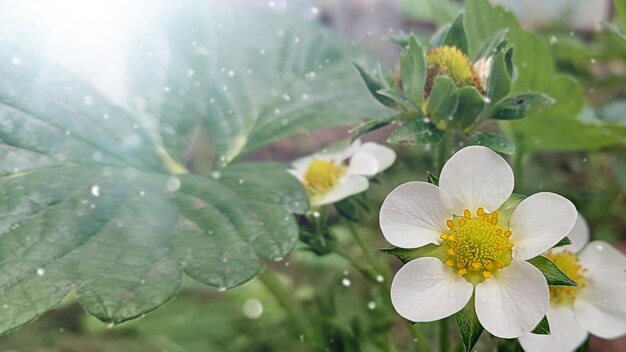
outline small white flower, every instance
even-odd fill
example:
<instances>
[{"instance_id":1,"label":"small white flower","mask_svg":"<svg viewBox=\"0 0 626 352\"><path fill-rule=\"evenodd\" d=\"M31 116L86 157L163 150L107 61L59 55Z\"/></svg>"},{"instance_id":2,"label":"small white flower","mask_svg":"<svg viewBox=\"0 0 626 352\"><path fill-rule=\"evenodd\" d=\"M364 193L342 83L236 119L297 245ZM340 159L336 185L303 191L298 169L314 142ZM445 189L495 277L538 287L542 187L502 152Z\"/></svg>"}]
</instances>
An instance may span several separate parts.
<instances>
[{"instance_id":1,"label":"small white flower","mask_svg":"<svg viewBox=\"0 0 626 352\"><path fill-rule=\"evenodd\" d=\"M541 351L568 352L576 350L586 339L589 333L607 339L616 338L626 334L626 257L612 246L602 241L589 242L589 229L583 217L580 214L575 226L568 235L573 244L552 249L546 254L562 271L580 285L576 287L555 286L550 288L551 300L547 315L551 331L550 335L528 334L518 338L522 346L527 352Z\"/></svg>"},{"instance_id":2,"label":"small white flower","mask_svg":"<svg viewBox=\"0 0 626 352\"><path fill-rule=\"evenodd\" d=\"M478 78L480 85L485 92L487 89L487 83L491 70L493 61L493 57L483 57L478 60L473 64L474 70Z\"/></svg>"},{"instance_id":3,"label":"small white flower","mask_svg":"<svg viewBox=\"0 0 626 352\"><path fill-rule=\"evenodd\" d=\"M360 140L357 140L345 149L336 152L320 153L308 156L293 162L293 168L290 172L301 181L308 194L313 206L320 206L330 204L366 190L369 186L368 178L377 174L391 166L395 160L396 154L392 149L376 143L368 142L362 144Z\"/></svg>"},{"instance_id":4,"label":"small white flower","mask_svg":"<svg viewBox=\"0 0 626 352\"><path fill-rule=\"evenodd\" d=\"M396 274L391 287L391 300L398 313L409 320L417 322L435 321L451 315L462 309L475 293L475 307L478 318L487 331L501 338L519 337L531 331L546 313L550 297L546 279L538 269L526 261L542 253L554 245L570 231L576 220L576 209L570 201L554 193L538 193L521 201L510 216L505 209L498 210L513 192L514 178L511 168L502 157L485 147L471 146L458 151L443 167L438 186L423 182L409 182L398 187L388 195L380 210L380 225L385 238L393 245L404 248L416 248L431 244L437 245L431 257L422 257L407 263Z\"/></svg>"}]
</instances>

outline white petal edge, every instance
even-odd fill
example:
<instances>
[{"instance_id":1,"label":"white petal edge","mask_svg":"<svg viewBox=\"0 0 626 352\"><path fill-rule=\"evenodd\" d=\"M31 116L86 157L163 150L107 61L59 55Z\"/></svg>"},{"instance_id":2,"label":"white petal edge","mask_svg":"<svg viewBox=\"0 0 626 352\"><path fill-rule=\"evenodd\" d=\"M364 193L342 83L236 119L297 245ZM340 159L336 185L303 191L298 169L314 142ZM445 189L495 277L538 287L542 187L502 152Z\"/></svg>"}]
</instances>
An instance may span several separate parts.
<instances>
[{"instance_id":1,"label":"white petal edge","mask_svg":"<svg viewBox=\"0 0 626 352\"><path fill-rule=\"evenodd\" d=\"M588 277L586 283L586 287L581 289L574 303L574 313L579 323L584 327L592 334L602 338L609 339L620 337L626 333L626 273L623 269L615 268L595 272Z\"/></svg>"},{"instance_id":2,"label":"white petal edge","mask_svg":"<svg viewBox=\"0 0 626 352\"><path fill-rule=\"evenodd\" d=\"M352 195L360 193L366 190L369 186L369 182L367 178L363 176L345 176L340 178L339 183L331 190L322 197L322 198L310 201L313 206L319 206L326 205L340 201Z\"/></svg>"},{"instance_id":3,"label":"white petal edge","mask_svg":"<svg viewBox=\"0 0 626 352\"><path fill-rule=\"evenodd\" d=\"M462 215L465 209L475 212L480 206L487 212L495 211L507 200L512 193L514 185L514 177L512 169L502 157L488 148L480 146L472 146L461 149L447 161L442 170L439 181L439 185L450 197L453 203L455 215Z\"/></svg>"},{"instance_id":4,"label":"white petal edge","mask_svg":"<svg viewBox=\"0 0 626 352\"><path fill-rule=\"evenodd\" d=\"M588 243L579 254L579 258L581 266L587 269L591 273L600 270L611 268L619 268L626 269L626 256L619 251L614 247L608 243L603 241L593 241Z\"/></svg>"},{"instance_id":5,"label":"white petal edge","mask_svg":"<svg viewBox=\"0 0 626 352\"><path fill-rule=\"evenodd\" d=\"M367 142L362 145L351 158L347 172L348 174L355 175L373 176L383 171L391 166L394 162L396 158L396 153L391 148L372 142Z\"/></svg>"},{"instance_id":6,"label":"white petal edge","mask_svg":"<svg viewBox=\"0 0 626 352\"><path fill-rule=\"evenodd\" d=\"M543 352L547 351L554 352L573 352L585 341L588 335L587 330L578 323L571 308L567 307L558 307L550 306L548 310L547 315L550 327L550 335L542 335L530 333L519 337L519 341L523 348L527 352Z\"/></svg>"},{"instance_id":7,"label":"white petal edge","mask_svg":"<svg viewBox=\"0 0 626 352\"><path fill-rule=\"evenodd\" d=\"M549 290L546 280L541 272L529 262L513 260L510 265L498 271L490 278L477 285L475 302L476 312L479 320L486 330L495 336L502 338L516 338L532 331L546 313L549 305Z\"/></svg>"},{"instance_id":8,"label":"white petal edge","mask_svg":"<svg viewBox=\"0 0 626 352\"><path fill-rule=\"evenodd\" d=\"M391 286L391 300L394 307L401 316L413 322L426 322L438 320L449 316L461 310L469 301L473 292L473 285L442 263L439 259L431 257L425 257L416 259L406 264L396 273Z\"/></svg>"},{"instance_id":9,"label":"white petal edge","mask_svg":"<svg viewBox=\"0 0 626 352\"><path fill-rule=\"evenodd\" d=\"M568 251L573 253L577 253L582 250L585 245L589 242L590 234L589 228L587 222L579 212L574 226L567 235L571 242L571 244L557 247L551 249L553 253Z\"/></svg>"},{"instance_id":10,"label":"white petal edge","mask_svg":"<svg viewBox=\"0 0 626 352\"><path fill-rule=\"evenodd\" d=\"M417 248L432 243L437 244L441 242L440 235L449 231L445 221L452 218L452 205L446 193L436 186L423 182L410 182L401 185L394 189L386 198L382 205L379 217L381 230L387 241L395 246L403 248Z\"/></svg>"},{"instance_id":11,"label":"white petal edge","mask_svg":"<svg viewBox=\"0 0 626 352\"><path fill-rule=\"evenodd\" d=\"M511 241L514 245L513 250L513 258L520 260L530 259L546 251L560 241L573 227L578 216L575 206L567 199L554 193L542 192L533 195L520 202L510 218L509 226L512 232Z\"/></svg>"},{"instance_id":12,"label":"white petal edge","mask_svg":"<svg viewBox=\"0 0 626 352\"><path fill-rule=\"evenodd\" d=\"M306 171L309 165L312 161L317 160L333 161L336 163L341 163L345 160L349 158L357 152L361 147L361 141L357 139L350 145L342 149L336 150L335 151L321 152L305 156L296 160L292 164L293 168L303 175Z\"/></svg>"}]
</instances>

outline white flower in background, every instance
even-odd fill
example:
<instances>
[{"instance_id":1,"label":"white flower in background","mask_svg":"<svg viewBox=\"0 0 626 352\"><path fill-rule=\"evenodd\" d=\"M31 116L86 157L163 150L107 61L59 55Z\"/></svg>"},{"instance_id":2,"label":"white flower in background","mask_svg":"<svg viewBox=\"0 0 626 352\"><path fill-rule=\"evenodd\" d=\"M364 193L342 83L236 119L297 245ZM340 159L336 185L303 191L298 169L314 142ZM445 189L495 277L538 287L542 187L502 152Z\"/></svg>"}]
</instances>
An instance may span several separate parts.
<instances>
[{"instance_id":1,"label":"white flower in background","mask_svg":"<svg viewBox=\"0 0 626 352\"><path fill-rule=\"evenodd\" d=\"M478 146L463 148L449 159L441 171L439 187L423 182L410 182L399 186L388 195L380 210L380 225L385 238L393 245L403 248L417 248L430 244L438 245L431 257L423 257L410 261L399 270L392 283L391 300L398 313L407 319L416 322L436 321L462 310L475 292L475 307L478 318L487 331L498 337L505 338L519 337L531 331L547 312L550 296L546 279L538 269L526 261L546 251L566 235L574 225L577 215L575 206L568 200L554 193L538 193L522 200L509 217L508 211L497 211L511 195L514 185L513 172L505 160L490 149Z\"/></svg>"},{"instance_id":2,"label":"white flower in background","mask_svg":"<svg viewBox=\"0 0 626 352\"><path fill-rule=\"evenodd\" d=\"M487 83L491 70L493 61L493 57L485 57L481 58L474 63L473 66L475 72L479 82L483 90L486 91L487 89Z\"/></svg>"},{"instance_id":3,"label":"white flower in background","mask_svg":"<svg viewBox=\"0 0 626 352\"><path fill-rule=\"evenodd\" d=\"M576 287L556 286L550 287L551 300L547 315L550 326L551 335L543 335L528 334L518 338L522 346L528 352L540 351L563 352L575 351L586 339L589 333L609 340L626 334L626 257L606 242L598 241L587 243L589 239L589 229L583 217L579 215L576 225L568 235L573 244L551 249L546 254L562 271L580 285Z\"/></svg>"},{"instance_id":4,"label":"white flower in background","mask_svg":"<svg viewBox=\"0 0 626 352\"><path fill-rule=\"evenodd\" d=\"M298 160L293 163L293 168L290 172L300 180L307 192L313 206L320 206L333 203L364 191L369 187L368 177L374 176L391 166L395 160L396 154L392 149L376 143L368 142L362 144L360 140L356 140L352 145L341 151L314 154Z\"/></svg>"}]
</instances>

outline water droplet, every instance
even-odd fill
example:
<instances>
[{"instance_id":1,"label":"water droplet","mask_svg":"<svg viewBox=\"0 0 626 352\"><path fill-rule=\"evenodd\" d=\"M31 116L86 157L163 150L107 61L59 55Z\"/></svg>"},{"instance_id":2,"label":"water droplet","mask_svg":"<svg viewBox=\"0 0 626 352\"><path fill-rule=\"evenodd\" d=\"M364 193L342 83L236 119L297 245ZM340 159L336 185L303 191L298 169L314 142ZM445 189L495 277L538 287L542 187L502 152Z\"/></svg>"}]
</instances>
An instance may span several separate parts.
<instances>
[{"instance_id":1,"label":"water droplet","mask_svg":"<svg viewBox=\"0 0 626 352\"><path fill-rule=\"evenodd\" d=\"M301 334L299 335L299 339L301 343L304 342L304 336L305 335Z\"/></svg>"},{"instance_id":2,"label":"water droplet","mask_svg":"<svg viewBox=\"0 0 626 352\"><path fill-rule=\"evenodd\" d=\"M18 57L14 56L13 58L12 56L11 62L13 65L18 66L21 64L21 59Z\"/></svg>"},{"instance_id":3,"label":"water droplet","mask_svg":"<svg viewBox=\"0 0 626 352\"><path fill-rule=\"evenodd\" d=\"M341 283L344 287L348 287L351 286L351 281L347 278L342 278Z\"/></svg>"},{"instance_id":4,"label":"water droplet","mask_svg":"<svg viewBox=\"0 0 626 352\"><path fill-rule=\"evenodd\" d=\"M288 94L284 94L283 97L284 100L289 101L291 100L291 98Z\"/></svg>"},{"instance_id":5,"label":"water droplet","mask_svg":"<svg viewBox=\"0 0 626 352\"><path fill-rule=\"evenodd\" d=\"M194 76L195 72L193 69L189 69L187 72L188 76Z\"/></svg>"},{"instance_id":6,"label":"water droplet","mask_svg":"<svg viewBox=\"0 0 626 352\"><path fill-rule=\"evenodd\" d=\"M93 185L91 188L91 194L95 197L99 197L100 195L100 187L97 185Z\"/></svg>"},{"instance_id":7,"label":"water droplet","mask_svg":"<svg viewBox=\"0 0 626 352\"><path fill-rule=\"evenodd\" d=\"M594 58L593 58L589 61L593 64L597 63L596 62L596 59Z\"/></svg>"},{"instance_id":8,"label":"water droplet","mask_svg":"<svg viewBox=\"0 0 626 352\"><path fill-rule=\"evenodd\" d=\"M271 1L268 3L268 5L270 8L274 8L276 6L275 2Z\"/></svg>"},{"instance_id":9,"label":"water droplet","mask_svg":"<svg viewBox=\"0 0 626 352\"><path fill-rule=\"evenodd\" d=\"M171 176L167 178L166 183L166 189L167 191L172 193L177 191L180 187L181 186L181 182L179 178L175 176Z\"/></svg>"},{"instance_id":10,"label":"water droplet","mask_svg":"<svg viewBox=\"0 0 626 352\"><path fill-rule=\"evenodd\" d=\"M166 93L169 92L170 92L170 87L168 86L166 86L163 88Z\"/></svg>"},{"instance_id":11,"label":"water droplet","mask_svg":"<svg viewBox=\"0 0 626 352\"><path fill-rule=\"evenodd\" d=\"M320 212L318 211L313 211L312 213L313 217L318 218L320 217Z\"/></svg>"},{"instance_id":12,"label":"water droplet","mask_svg":"<svg viewBox=\"0 0 626 352\"><path fill-rule=\"evenodd\" d=\"M36 271L37 275L40 276L44 276L45 274L45 269L43 268L37 268Z\"/></svg>"},{"instance_id":13,"label":"water droplet","mask_svg":"<svg viewBox=\"0 0 626 352\"><path fill-rule=\"evenodd\" d=\"M65 131L65 135L70 136L71 135L71 131L67 130Z\"/></svg>"},{"instance_id":14,"label":"water droplet","mask_svg":"<svg viewBox=\"0 0 626 352\"><path fill-rule=\"evenodd\" d=\"M2 308L7 309L9 307L8 304L4 304L3 303Z\"/></svg>"},{"instance_id":15,"label":"water droplet","mask_svg":"<svg viewBox=\"0 0 626 352\"><path fill-rule=\"evenodd\" d=\"M226 291L226 287L219 287L218 290L218 292L225 292Z\"/></svg>"},{"instance_id":16,"label":"water droplet","mask_svg":"<svg viewBox=\"0 0 626 352\"><path fill-rule=\"evenodd\" d=\"M305 93L304 92L301 96L301 98L304 102L305 101L309 99L309 95Z\"/></svg>"},{"instance_id":17,"label":"water droplet","mask_svg":"<svg viewBox=\"0 0 626 352\"><path fill-rule=\"evenodd\" d=\"M382 283L384 281L384 277L381 275L377 275L376 277L376 281L380 283Z\"/></svg>"},{"instance_id":18,"label":"water droplet","mask_svg":"<svg viewBox=\"0 0 626 352\"><path fill-rule=\"evenodd\" d=\"M145 196L146 192L145 194L145 191L141 190L139 193L140 196Z\"/></svg>"},{"instance_id":19,"label":"water droplet","mask_svg":"<svg viewBox=\"0 0 626 352\"><path fill-rule=\"evenodd\" d=\"M93 103L93 98L90 96L88 95L83 97L83 102L87 105L92 105Z\"/></svg>"},{"instance_id":20,"label":"water droplet","mask_svg":"<svg viewBox=\"0 0 626 352\"><path fill-rule=\"evenodd\" d=\"M140 284L144 284L145 282L145 281L143 278L141 281L140 279Z\"/></svg>"},{"instance_id":21,"label":"water droplet","mask_svg":"<svg viewBox=\"0 0 626 352\"><path fill-rule=\"evenodd\" d=\"M263 55L267 52L263 49L261 49L260 52L261 55Z\"/></svg>"},{"instance_id":22,"label":"water droplet","mask_svg":"<svg viewBox=\"0 0 626 352\"><path fill-rule=\"evenodd\" d=\"M242 309L243 311L244 316L248 318L249 319L257 319L262 315L263 311L263 305L258 299L252 298L245 301Z\"/></svg>"},{"instance_id":23,"label":"water droplet","mask_svg":"<svg viewBox=\"0 0 626 352\"><path fill-rule=\"evenodd\" d=\"M319 8L315 7L312 7L311 9L311 13L315 16L319 15L320 11Z\"/></svg>"},{"instance_id":24,"label":"water droplet","mask_svg":"<svg viewBox=\"0 0 626 352\"><path fill-rule=\"evenodd\" d=\"M294 43L299 43L300 42L300 38L299 37L295 37L294 39Z\"/></svg>"},{"instance_id":25,"label":"water droplet","mask_svg":"<svg viewBox=\"0 0 626 352\"><path fill-rule=\"evenodd\" d=\"M106 112L103 116L103 119L107 120L108 118L109 120L109 116Z\"/></svg>"},{"instance_id":26,"label":"water droplet","mask_svg":"<svg viewBox=\"0 0 626 352\"><path fill-rule=\"evenodd\" d=\"M227 74L229 77L233 77L235 76L235 72L233 70L229 70Z\"/></svg>"},{"instance_id":27,"label":"water droplet","mask_svg":"<svg viewBox=\"0 0 626 352\"><path fill-rule=\"evenodd\" d=\"M372 301L369 301L367 305L368 309L373 310L376 308L376 303Z\"/></svg>"},{"instance_id":28,"label":"water droplet","mask_svg":"<svg viewBox=\"0 0 626 352\"><path fill-rule=\"evenodd\" d=\"M114 323L110 323L105 326L110 329L114 327L116 325Z\"/></svg>"}]
</instances>

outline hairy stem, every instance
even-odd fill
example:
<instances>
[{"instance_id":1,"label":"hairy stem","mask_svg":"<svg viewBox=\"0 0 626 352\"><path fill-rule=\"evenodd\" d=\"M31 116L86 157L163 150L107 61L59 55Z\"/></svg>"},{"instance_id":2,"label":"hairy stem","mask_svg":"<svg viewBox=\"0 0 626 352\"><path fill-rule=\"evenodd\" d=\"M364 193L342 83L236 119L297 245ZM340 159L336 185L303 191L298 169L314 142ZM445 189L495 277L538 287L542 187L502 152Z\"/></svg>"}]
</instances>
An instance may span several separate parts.
<instances>
[{"instance_id":1,"label":"hairy stem","mask_svg":"<svg viewBox=\"0 0 626 352\"><path fill-rule=\"evenodd\" d=\"M446 131L441 141L439 142L437 152L437 166L436 164L438 176L440 176L441 171L448 157L449 151L449 141L450 139L449 132Z\"/></svg>"},{"instance_id":2,"label":"hairy stem","mask_svg":"<svg viewBox=\"0 0 626 352\"><path fill-rule=\"evenodd\" d=\"M519 144L516 151L514 155L513 165L515 177L515 189L517 193L522 193L524 184L523 183L523 166L524 158L526 154L525 150Z\"/></svg>"},{"instance_id":3,"label":"hairy stem","mask_svg":"<svg viewBox=\"0 0 626 352\"><path fill-rule=\"evenodd\" d=\"M289 292L287 290L277 276L270 270L267 267L258 277L263 284L271 294L275 297L278 302L285 310L293 320L301 334L309 345L314 345L317 340L317 333L313 328L313 322L310 322L302 309L293 299L293 295Z\"/></svg>"},{"instance_id":4,"label":"hairy stem","mask_svg":"<svg viewBox=\"0 0 626 352\"><path fill-rule=\"evenodd\" d=\"M447 352L449 348L449 323L447 318L445 318L440 320L440 327L439 336L440 344L439 346L440 352Z\"/></svg>"},{"instance_id":5,"label":"hairy stem","mask_svg":"<svg viewBox=\"0 0 626 352\"><path fill-rule=\"evenodd\" d=\"M348 227L353 238L354 238L365 257L372 269L382 276L385 282L389 281L388 280L388 274L386 270L380 266L376 259L373 255L371 249L368 247L361 234L357 229L355 224L348 220L346 220Z\"/></svg>"}]
</instances>

